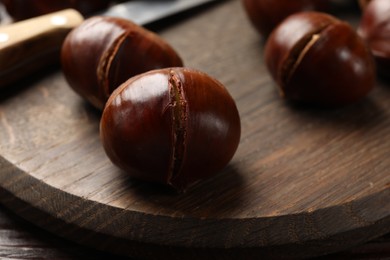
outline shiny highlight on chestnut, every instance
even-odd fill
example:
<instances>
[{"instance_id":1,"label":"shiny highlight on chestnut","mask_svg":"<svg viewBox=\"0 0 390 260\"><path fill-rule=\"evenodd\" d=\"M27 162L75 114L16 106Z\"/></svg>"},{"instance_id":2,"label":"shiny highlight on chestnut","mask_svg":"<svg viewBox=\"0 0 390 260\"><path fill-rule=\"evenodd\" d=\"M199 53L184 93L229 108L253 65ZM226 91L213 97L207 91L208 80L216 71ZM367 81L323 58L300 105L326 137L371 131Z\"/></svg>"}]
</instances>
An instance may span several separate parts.
<instances>
[{"instance_id":1,"label":"shiny highlight on chestnut","mask_svg":"<svg viewBox=\"0 0 390 260\"><path fill-rule=\"evenodd\" d=\"M239 114L235 102L227 90L221 83L204 73L196 70L185 68L167 68L147 72L129 79L113 92L104 109L100 126L101 140L108 156L114 164L136 178L148 181L163 183L181 191L193 183L217 173L227 165L234 155L239 143L241 130Z\"/></svg>"}]
</instances>

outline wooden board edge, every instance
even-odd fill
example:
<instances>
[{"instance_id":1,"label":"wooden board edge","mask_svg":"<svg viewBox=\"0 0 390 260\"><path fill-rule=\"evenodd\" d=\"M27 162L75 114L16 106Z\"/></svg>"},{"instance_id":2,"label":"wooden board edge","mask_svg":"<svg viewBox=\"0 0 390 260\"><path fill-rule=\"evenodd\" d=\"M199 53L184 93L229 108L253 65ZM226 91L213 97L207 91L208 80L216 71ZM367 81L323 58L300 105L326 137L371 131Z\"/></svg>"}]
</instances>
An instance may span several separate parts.
<instances>
[{"instance_id":1,"label":"wooden board edge","mask_svg":"<svg viewBox=\"0 0 390 260\"><path fill-rule=\"evenodd\" d=\"M384 205L383 212L388 213L377 219L368 221L357 212L353 213L355 219L345 219L355 209L356 205L376 201L375 205L388 201L390 197L390 188L388 187L381 192L364 199L322 210L330 210L330 215L336 214L335 218L345 222L346 229L339 233L323 234L310 227L305 239L299 239L299 229L306 225L310 225L320 212L305 213L272 218L252 219L239 219L198 220L197 227L207 229L212 225L217 225L223 235L230 231L220 229L224 226L238 231L243 228L254 228L253 233L240 242L224 240L222 245L215 242L215 247L208 247L190 240L185 241L180 245L169 239L163 234L159 237L147 237L136 240L137 232L151 225L147 232L154 231L159 234L155 227L167 224L171 219L165 216L150 216L151 222L145 223L140 219L145 213L127 211L88 200L59 190L35 178L14 166L4 158L0 156L0 203L28 221L54 234L82 245L116 254L134 257L153 258L160 257L164 258L168 256L173 259L208 257L213 256L219 259L235 259L245 256L252 257L258 255L274 257L312 257L341 251L356 245L361 244L390 232L390 224L389 205ZM191 233L188 223L194 220L183 218L180 224L175 220L179 230L183 230L182 238ZM277 240L286 235L290 239L289 243L273 243L272 237ZM271 234L275 227L282 228L286 228L286 234ZM52 194L50 200L52 205L45 210L42 205L49 202L49 198L45 194ZM108 219L103 214L112 214L111 223L103 222ZM370 209L366 209L366 214L370 215ZM70 221L72 215L77 215L74 219ZM324 219L324 225L330 220ZM73 206L64 210L69 205ZM262 233L267 235L257 236Z\"/></svg>"}]
</instances>

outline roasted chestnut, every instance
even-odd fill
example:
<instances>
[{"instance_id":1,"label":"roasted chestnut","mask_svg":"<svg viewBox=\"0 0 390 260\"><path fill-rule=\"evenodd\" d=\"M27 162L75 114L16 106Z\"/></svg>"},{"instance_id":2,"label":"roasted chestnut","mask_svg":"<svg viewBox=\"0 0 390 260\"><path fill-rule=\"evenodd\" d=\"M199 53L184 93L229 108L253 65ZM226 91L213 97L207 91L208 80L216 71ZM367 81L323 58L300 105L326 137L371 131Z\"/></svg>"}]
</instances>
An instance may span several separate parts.
<instances>
[{"instance_id":1,"label":"roasted chestnut","mask_svg":"<svg viewBox=\"0 0 390 260\"><path fill-rule=\"evenodd\" d=\"M154 69L169 67L179 67L183 65L182 60L172 47L156 34L127 20L113 17L103 17L97 16L85 20L82 24L71 31L64 41L61 52L61 61L63 70L65 77L69 84L73 89L97 108L102 109L109 96L115 88L132 76Z\"/></svg>"},{"instance_id":2,"label":"roasted chestnut","mask_svg":"<svg viewBox=\"0 0 390 260\"><path fill-rule=\"evenodd\" d=\"M376 77L374 60L365 42L361 39L350 25L330 15L317 12L303 12L292 15L285 20L272 32L265 46L265 62L270 73L280 89L281 95L290 100L303 102L323 106L336 106L348 104L358 100L367 95L374 86Z\"/></svg>"},{"instance_id":3,"label":"roasted chestnut","mask_svg":"<svg viewBox=\"0 0 390 260\"><path fill-rule=\"evenodd\" d=\"M268 36L271 31L283 20L290 15L294 13L302 11L317 10L325 10L328 6L327 1L321 0L242 0L243 5L246 12L251 22L261 35Z\"/></svg>"},{"instance_id":4,"label":"roasted chestnut","mask_svg":"<svg viewBox=\"0 0 390 260\"><path fill-rule=\"evenodd\" d=\"M366 40L375 58L377 65L378 71L383 75L389 77L390 67L390 0L373 0L366 6L358 29L358 33L362 38Z\"/></svg>"},{"instance_id":5,"label":"roasted chestnut","mask_svg":"<svg viewBox=\"0 0 390 260\"><path fill-rule=\"evenodd\" d=\"M17 20L21 20L45 14L57 11L64 9L71 8L75 9L85 15L91 14L98 11L108 7L110 0L0 0L5 6L8 13L13 19Z\"/></svg>"},{"instance_id":6,"label":"roasted chestnut","mask_svg":"<svg viewBox=\"0 0 390 260\"><path fill-rule=\"evenodd\" d=\"M127 172L132 176L139 179L166 184L178 190L183 190L192 183L215 174L227 165L233 156L238 146L240 137L240 119L234 100L222 84L205 73L186 68L165 68L144 73L131 78L114 91L108 100L102 115L100 127L101 140L108 156L114 164Z\"/></svg>"}]
</instances>

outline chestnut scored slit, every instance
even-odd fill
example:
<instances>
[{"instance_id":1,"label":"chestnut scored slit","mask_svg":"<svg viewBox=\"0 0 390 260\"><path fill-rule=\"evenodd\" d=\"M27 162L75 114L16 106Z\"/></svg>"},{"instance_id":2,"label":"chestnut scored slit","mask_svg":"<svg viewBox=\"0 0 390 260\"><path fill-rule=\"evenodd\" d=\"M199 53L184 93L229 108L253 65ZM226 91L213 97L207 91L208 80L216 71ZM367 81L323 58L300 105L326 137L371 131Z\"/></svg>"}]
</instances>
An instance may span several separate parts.
<instances>
[{"instance_id":1,"label":"chestnut scored slit","mask_svg":"<svg viewBox=\"0 0 390 260\"><path fill-rule=\"evenodd\" d=\"M127 37L127 33L126 32L116 38L110 47L106 50L103 53L98 64L97 71L97 76L99 85L103 92L103 95L108 97L112 92L112 90L110 86L110 69L112 65L112 63L118 50L123 42L126 38Z\"/></svg>"},{"instance_id":2,"label":"chestnut scored slit","mask_svg":"<svg viewBox=\"0 0 390 260\"><path fill-rule=\"evenodd\" d=\"M314 34L310 36L303 39L292 51L291 57L289 57L283 66L281 70L282 85L283 84L288 84L291 78L303 59L310 48L319 40L320 36L320 32L314 32ZM283 89L282 92L283 94Z\"/></svg>"},{"instance_id":3,"label":"chestnut scored slit","mask_svg":"<svg viewBox=\"0 0 390 260\"><path fill-rule=\"evenodd\" d=\"M176 178L181 171L183 161L183 157L186 151L186 142L187 128L188 126L187 121L188 117L187 112L188 114L187 102L185 97L182 83L179 77L172 69L169 74L168 84L169 88L170 100L170 106L172 106L172 120L174 127L172 128L173 142L172 148L173 147L171 162L171 166L168 175L168 184L173 185L172 180Z\"/></svg>"},{"instance_id":4,"label":"chestnut scored slit","mask_svg":"<svg viewBox=\"0 0 390 260\"><path fill-rule=\"evenodd\" d=\"M176 67L154 70L135 76L126 81L112 93L104 108L100 125L100 134L104 149L109 159L117 166L135 178L147 181L163 183L180 191L184 191L188 186L217 173L227 165L234 155L239 143L241 130L239 114L234 101L227 90L221 83L204 73L192 69Z\"/></svg>"},{"instance_id":5,"label":"chestnut scored slit","mask_svg":"<svg viewBox=\"0 0 390 260\"><path fill-rule=\"evenodd\" d=\"M313 35L320 34L328 25L336 21L331 15L323 15L319 18L312 18L312 12L308 12L308 15L302 15L302 19L295 19L286 26L280 26L269 36L272 40L273 44L267 44L265 48L265 60L270 72L274 78L278 79L277 82L281 85L285 84L290 77L294 68L298 65L297 61L300 57L302 58L306 52L301 53L304 50L308 50L307 46L312 40Z\"/></svg>"}]
</instances>

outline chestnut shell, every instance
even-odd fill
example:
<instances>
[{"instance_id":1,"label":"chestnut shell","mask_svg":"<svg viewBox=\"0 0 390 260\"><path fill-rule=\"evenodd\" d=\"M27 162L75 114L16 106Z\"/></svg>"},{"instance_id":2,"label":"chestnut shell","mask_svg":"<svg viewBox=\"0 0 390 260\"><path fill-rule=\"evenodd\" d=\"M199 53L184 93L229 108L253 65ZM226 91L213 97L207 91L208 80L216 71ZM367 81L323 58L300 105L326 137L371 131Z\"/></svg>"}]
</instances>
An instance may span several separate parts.
<instances>
[{"instance_id":1,"label":"chestnut shell","mask_svg":"<svg viewBox=\"0 0 390 260\"><path fill-rule=\"evenodd\" d=\"M323 106L334 106L345 105L356 101L367 95L374 86L376 77L375 72L375 65L371 54L367 46L350 25L327 14L316 12L301 12L293 15L286 19L272 32L265 46L265 60L267 67L280 89L281 95L288 99Z\"/></svg>"},{"instance_id":2,"label":"chestnut shell","mask_svg":"<svg viewBox=\"0 0 390 260\"><path fill-rule=\"evenodd\" d=\"M223 168L232 158L238 146L240 138L240 119L234 100L222 84L204 73L195 70L184 68L168 68L147 72L129 79L113 92L104 109L100 126L101 139L106 152L113 163L133 176L139 179L167 184L179 190L183 190L190 184L214 174Z\"/></svg>"},{"instance_id":3,"label":"chestnut shell","mask_svg":"<svg viewBox=\"0 0 390 260\"><path fill-rule=\"evenodd\" d=\"M172 47L156 34L127 20L119 18L95 16L86 20L79 26L70 32L63 44L61 52L61 61L64 74L66 79L71 87L79 94L87 100L98 109L102 109L112 91L129 78L133 76L150 70L167 67L179 67L183 65L182 60Z\"/></svg>"},{"instance_id":4,"label":"chestnut shell","mask_svg":"<svg viewBox=\"0 0 390 260\"><path fill-rule=\"evenodd\" d=\"M358 33L362 38L366 40L375 58L377 65L378 71L383 75L389 77L390 67L390 1L386 0L373 0L368 3L365 9L358 29Z\"/></svg>"},{"instance_id":5,"label":"chestnut shell","mask_svg":"<svg viewBox=\"0 0 390 260\"><path fill-rule=\"evenodd\" d=\"M8 13L13 19L17 20L21 20L45 14L57 11L64 9L71 8L76 9L84 15L88 15L104 9L109 6L110 0L1 0L5 7Z\"/></svg>"},{"instance_id":6,"label":"chestnut shell","mask_svg":"<svg viewBox=\"0 0 390 260\"><path fill-rule=\"evenodd\" d=\"M304 11L325 10L330 7L328 2L323 0L242 0L243 5L246 12L252 24L257 30L261 35L268 36L275 27L286 18L290 15L299 12Z\"/></svg>"}]
</instances>

